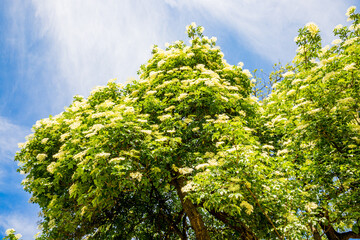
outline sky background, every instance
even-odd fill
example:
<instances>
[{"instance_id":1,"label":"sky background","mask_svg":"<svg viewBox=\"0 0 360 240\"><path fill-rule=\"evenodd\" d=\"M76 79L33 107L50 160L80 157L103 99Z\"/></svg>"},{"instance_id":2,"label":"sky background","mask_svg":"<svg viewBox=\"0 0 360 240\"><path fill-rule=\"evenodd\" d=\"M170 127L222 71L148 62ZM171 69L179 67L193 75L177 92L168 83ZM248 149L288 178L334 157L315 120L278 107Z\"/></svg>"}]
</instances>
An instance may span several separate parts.
<instances>
[{"instance_id":1,"label":"sky background","mask_svg":"<svg viewBox=\"0 0 360 240\"><path fill-rule=\"evenodd\" d=\"M180 40L187 40L184 27L194 21L205 28L204 34L210 37L215 35L228 63L235 65L242 60L248 70L261 69L269 75L274 63L280 62L284 64L291 61L295 53L296 46L293 40L299 28L310 22L315 22L320 28L324 45L329 44L333 39L332 29L339 24L347 25L345 13L348 7L357 4L355 0L187 0L53 0L0 0L0 239L7 228L14 228L23 235L25 240L33 239L33 235L38 232L37 226L39 207L28 202L30 195L24 192L20 183L23 177L16 172L17 164L13 160L17 147L17 143L25 141L25 136L31 133L31 128L37 120L58 114L72 101L72 96L79 94L87 97L93 87L106 84L109 79L117 78L119 83L124 83L130 77L137 77L136 73L140 66L150 58L152 44L156 44L163 48L165 43Z\"/></svg>"}]
</instances>

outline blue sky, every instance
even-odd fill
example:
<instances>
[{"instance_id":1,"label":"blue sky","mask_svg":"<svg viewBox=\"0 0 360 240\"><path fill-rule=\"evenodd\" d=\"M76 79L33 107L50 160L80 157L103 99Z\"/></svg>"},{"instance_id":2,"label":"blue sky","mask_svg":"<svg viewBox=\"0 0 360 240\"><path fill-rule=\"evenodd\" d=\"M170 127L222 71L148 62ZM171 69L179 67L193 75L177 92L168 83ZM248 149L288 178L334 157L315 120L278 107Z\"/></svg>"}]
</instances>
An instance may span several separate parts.
<instances>
[{"instance_id":1,"label":"blue sky","mask_svg":"<svg viewBox=\"0 0 360 240\"><path fill-rule=\"evenodd\" d=\"M119 82L124 82L130 77L136 77L136 71L150 56L150 48L154 43L163 48L165 43L180 39L186 41L185 26L193 22L205 27L205 36L216 36L227 61L232 65L242 61L247 69L262 69L269 74L273 64L280 61L284 63L291 61L297 47L293 41L298 29L311 21L319 25L325 45L333 41L332 30L337 24L347 25L345 14L348 7L356 4L355 0L342 1L338 0L203 0L101 0L31 0L2 0L0 6L0 239L6 229L11 227L22 233L25 239L30 239L37 232L38 208L28 202L29 194L25 193L20 184L23 177L16 172L17 164L12 160L17 148L17 143L25 141L25 136L31 133L31 126L38 120L61 112L72 100L72 96L76 94L87 95L94 86L106 84L109 79L117 78Z\"/></svg>"}]
</instances>

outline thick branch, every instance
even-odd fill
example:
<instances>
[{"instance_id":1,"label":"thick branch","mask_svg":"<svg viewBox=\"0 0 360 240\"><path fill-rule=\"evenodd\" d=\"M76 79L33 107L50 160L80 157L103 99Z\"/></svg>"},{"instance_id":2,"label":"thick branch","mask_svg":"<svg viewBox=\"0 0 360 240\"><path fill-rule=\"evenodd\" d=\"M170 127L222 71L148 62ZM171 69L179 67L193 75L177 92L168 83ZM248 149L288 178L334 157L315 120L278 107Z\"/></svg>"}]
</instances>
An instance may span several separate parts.
<instances>
[{"instance_id":1,"label":"thick branch","mask_svg":"<svg viewBox=\"0 0 360 240\"><path fill-rule=\"evenodd\" d=\"M325 216L325 217L329 222L330 223L326 223L320 222L319 223L325 234L329 240L347 240L351 238L358 239L360 239L360 234L356 234L355 232L351 231L346 232L342 233L337 232L333 227L330 222L330 220L328 212L324 208L324 213L321 214L321 216Z\"/></svg>"},{"instance_id":2,"label":"thick branch","mask_svg":"<svg viewBox=\"0 0 360 240\"><path fill-rule=\"evenodd\" d=\"M196 238L198 240L210 240L210 237L207 229L206 228L201 216L197 210L195 206L190 200L185 198L186 194L180 190L185 186L185 181L183 177L177 173L173 172L174 176L175 176L172 182L172 183L176 189L184 210L190 221L190 223L195 232Z\"/></svg>"},{"instance_id":3,"label":"thick branch","mask_svg":"<svg viewBox=\"0 0 360 240\"><path fill-rule=\"evenodd\" d=\"M317 229L315 228L317 227L315 227L310 224L309 227L313 235L314 240L321 240L321 236Z\"/></svg>"},{"instance_id":4,"label":"thick branch","mask_svg":"<svg viewBox=\"0 0 360 240\"><path fill-rule=\"evenodd\" d=\"M337 232L330 224L325 224L320 222L320 226L321 226L325 233L325 234L329 240L347 240L351 238L356 239L360 239L360 234L356 234L355 232L351 231L346 232L342 233Z\"/></svg>"},{"instance_id":5,"label":"thick branch","mask_svg":"<svg viewBox=\"0 0 360 240\"><path fill-rule=\"evenodd\" d=\"M154 196L159 204L160 209L159 211L159 215L160 215L168 222L169 226L169 230L170 232L174 232L179 236L181 240L187 240L186 232L183 233L178 227L177 225L181 220L181 218L184 214L184 210L178 213L178 216L176 220L174 221L172 216L169 216L169 212L170 214L171 212L165 204L166 200L163 199L159 191L153 186L152 187L152 192L156 193L155 194L155 196Z\"/></svg>"},{"instance_id":6,"label":"thick branch","mask_svg":"<svg viewBox=\"0 0 360 240\"><path fill-rule=\"evenodd\" d=\"M217 219L223 222L229 227L241 234L241 239L246 240L256 240L258 239L252 231L243 223L238 220L230 219L230 217L225 213L221 212L217 212L213 210L209 210L207 211Z\"/></svg>"}]
</instances>

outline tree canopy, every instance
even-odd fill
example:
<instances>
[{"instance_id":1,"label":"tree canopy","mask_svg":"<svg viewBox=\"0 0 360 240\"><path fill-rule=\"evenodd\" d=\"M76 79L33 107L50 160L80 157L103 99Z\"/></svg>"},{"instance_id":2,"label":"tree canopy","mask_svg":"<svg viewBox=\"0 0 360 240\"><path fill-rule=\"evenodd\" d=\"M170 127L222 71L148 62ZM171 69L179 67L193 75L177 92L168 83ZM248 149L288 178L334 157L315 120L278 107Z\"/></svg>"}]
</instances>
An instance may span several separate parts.
<instances>
[{"instance_id":1,"label":"tree canopy","mask_svg":"<svg viewBox=\"0 0 360 240\"><path fill-rule=\"evenodd\" d=\"M60 114L38 121L16 157L20 164L19 171L26 176L23 182L25 190L32 194L31 201L41 207L41 233L37 239L313 239L341 239L360 238L359 224L360 212L360 104L360 56L360 17L352 6L346 13L352 23L351 27L337 26L333 31L338 38L329 46L322 47L318 28L313 22L300 29L295 41L299 48L292 63L271 74L272 92L259 100L254 96L255 78L240 63L236 66L228 64L215 39L203 35L203 27L192 24L187 27L190 45L182 41L175 41L164 49L154 46L150 60L139 68L139 78L124 86L111 79L106 86L95 88L87 98L75 95L73 103Z\"/></svg>"}]
</instances>

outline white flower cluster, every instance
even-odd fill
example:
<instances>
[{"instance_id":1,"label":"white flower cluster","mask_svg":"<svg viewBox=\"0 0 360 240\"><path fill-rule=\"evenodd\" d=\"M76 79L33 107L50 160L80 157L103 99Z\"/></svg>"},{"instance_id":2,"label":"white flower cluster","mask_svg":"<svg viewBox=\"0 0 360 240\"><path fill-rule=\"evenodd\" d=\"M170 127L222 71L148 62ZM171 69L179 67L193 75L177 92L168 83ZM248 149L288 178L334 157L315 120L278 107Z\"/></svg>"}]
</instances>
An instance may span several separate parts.
<instances>
[{"instance_id":1,"label":"white flower cluster","mask_svg":"<svg viewBox=\"0 0 360 240\"><path fill-rule=\"evenodd\" d=\"M179 173L184 175L192 173L194 169L187 167L183 167L185 168L178 168Z\"/></svg>"},{"instance_id":2,"label":"white flower cluster","mask_svg":"<svg viewBox=\"0 0 360 240\"><path fill-rule=\"evenodd\" d=\"M36 156L37 160L41 161L45 160L48 155L44 153L40 153L42 154L39 154Z\"/></svg>"},{"instance_id":3,"label":"white flower cluster","mask_svg":"<svg viewBox=\"0 0 360 240\"><path fill-rule=\"evenodd\" d=\"M189 192L196 189L196 188L195 184L191 181L189 181L185 186L181 188L181 191L185 193L188 192Z\"/></svg>"},{"instance_id":4,"label":"white flower cluster","mask_svg":"<svg viewBox=\"0 0 360 240\"><path fill-rule=\"evenodd\" d=\"M310 21L307 25L306 23L306 27L312 36L313 37L319 32L319 28L318 27L315 23L311 22Z\"/></svg>"},{"instance_id":5,"label":"white flower cluster","mask_svg":"<svg viewBox=\"0 0 360 240\"><path fill-rule=\"evenodd\" d=\"M344 14L348 17L350 17L350 15L354 13L356 9L356 7L354 6L352 6L348 8L346 14Z\"/></svg>"},{"instance_id":6,"label":"white flower cluster","mask_svg":"<svg viewBox=\"0 0 360 240\"><path fill-rule=\"evenodd\" d=\"M97 154L96 153L95 158L107 158L112 154L108 153L102 152Z\"/></svg>"},{"instance_id":7,"label":"white flower cluster","mask_svg":"<svg viewBox=\"0 0 360 240\"><path fill-rule=\"evenodd\" d=\"M130 172L130 177L139 181L140 182L142 178L143 174L139 172L132 172L131 174Z\"/></svg>"}]
</instances>

